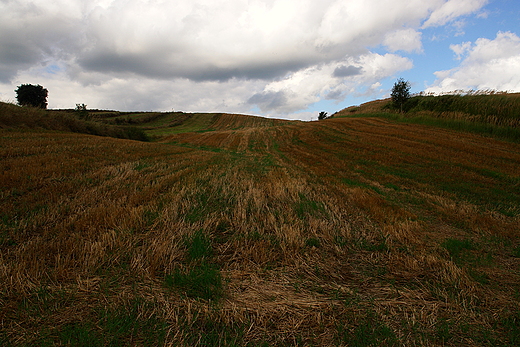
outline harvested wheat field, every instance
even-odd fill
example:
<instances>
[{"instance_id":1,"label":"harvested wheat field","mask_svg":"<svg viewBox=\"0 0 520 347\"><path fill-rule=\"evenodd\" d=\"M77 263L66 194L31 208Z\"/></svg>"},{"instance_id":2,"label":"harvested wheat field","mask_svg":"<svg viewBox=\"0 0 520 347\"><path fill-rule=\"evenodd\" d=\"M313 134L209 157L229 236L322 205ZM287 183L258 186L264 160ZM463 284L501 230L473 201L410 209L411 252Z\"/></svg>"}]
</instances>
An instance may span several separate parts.
<instances>
[{"instance_id":1,"label":"harvested wheat field","mask_svg":"<svg viewBox=\"0 0 520 347\"><path fill-rule=\"evenodd\" d=\"M153 143L38 129L6 128L0 131L0 346L519 346L520 342L520 145L470 133L368 117L333 118L317 122L294 122L224 114L185 116L184 131L167 131L179 127L172 118L139 125L156 139Z\"/></svg>"}]
</instances>

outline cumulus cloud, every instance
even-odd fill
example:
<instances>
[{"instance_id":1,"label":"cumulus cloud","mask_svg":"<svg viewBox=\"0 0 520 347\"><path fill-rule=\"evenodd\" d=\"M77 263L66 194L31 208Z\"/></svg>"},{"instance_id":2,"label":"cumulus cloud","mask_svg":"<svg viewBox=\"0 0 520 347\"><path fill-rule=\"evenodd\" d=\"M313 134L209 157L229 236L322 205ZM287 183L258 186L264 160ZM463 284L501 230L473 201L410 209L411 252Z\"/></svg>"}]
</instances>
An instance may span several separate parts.
<instances>
[{"instance_id":1,"label":"cumulus cloud","mask_svg":"<svg viewBox=\"0 0 520 347\"><path fill-rule=\"evenodd\" d=\"M450 45L450 49L455 53L457 57L456 58L457 60L461 60L464 55L469 51L470 51L472 43L470 42L463 42L465 43L454 45Z\"/></svg>"},{"instance_id":2,"label":"cumulus cloud","mask_svg":"<svg viewBox=\"0 0 520 347\"><path fill-rule=\"evenodd\" d=\"M123 109L163 109L180 108L206 110L226 106L237 112L246 112L257 107L265 111L285 113L303 109L322 98L340 100L348 93L367 93L373 84L411 67L413 63L396 52L421 52L421 28L441 25L479 10L487 0L395 0L391 1L371 0L193 0L168 1L164 0L1 0L0 8L0 93L4 94L15 83L40 83L50 90L49 107L63 107L66 99L72 107L79 97L90 98L95 106ZM382 46L387 48L389 54L371 52L370 47ZM57 89L62 94L55 96Z\"/></svg>"},{"instance_id":3,"label":"cumulus cloud","mask_svg":"<svg viewBox=\"0 0 520 347\"><path fill-rule=\"evenodd\" d=\"M256 105L263 111L270 111L278 109L287 105L288 101L286 94L283 90L278 91L265 91L255 94L248 99L248 103Z\"/></svg>"},{"instance_id":4,"label":"cumulus cloud","mask_svg":"<svg viewBox=\"0 0 520 347\"><path fill-rule=\"evenodd\" d=\"M461 16L467 15L478 11L485 5L490 1L488 0L450 0L445 2L443 1L436 1L437 4L441 3L440 6L437 6L430 16L429 19L424 22L423 27L424 28L443 25Z\"/></svg>"},{"instance_id":5,"label":"cumulus cloud","mask_svg":"<svg viewBox=\"0 0 520 347\"><path fill-rule=\"evenodd\" d=\"M462 60L459 66L453 69L435 72L437 79L433 85L426 90L430 92L444 92L456 90L481 89L482 90L489 89L505 91L516 91L520 90L520 75L516 72L520 71L520 39L516 34L509 32L498 32L495 39L480 38L473 43L466 42L459 45L454 45L451 47L458 59Z\"/></svg>"},{"instance_id":6,"label":"cumulus cloud","mask_svg":"<svg viewBox=\"0 0 520 347\"><path fill-rule=\"evenodd\" d=\"M422 48L421 33L411 28L399 30L390 33L385 36L383 43L389 50L391 52L401 51L410 52L414 52L418 53L422 52Z\"/></svg>"},{"instance_id":7,"label":"cumulus cloud","mask_svg":"<svg viewBox=\"0 0 520 347\"><path fill-rule=\"evenodd\" d=\"M354 76L360 74L362 70L362 68L351 65L345 66L347 65L342 65L337 67L336 67L333 73L334 78L335 77L345 77Z\"/></svg>"},{"instance_id":8,"label":"cumulus cloud","mask_svg":"<svg viewBox=\"0 0 520 347\"><path fill-rule=\"evenodd\" d=\"M362 95L372 90L371 86L382 78L396 74L397 72L410 69L414 64L408 59L394 54L381 55L374 53L368 53L355 58L348 58L342 61L306 68L291 74L285 78L267 84L262 92L255 94L253 98L249 99L249 103L253 103L259 106L262 111L272 111L274 104L279 112L286 113L295 112L323 98L331 100L342 100L347 93ZM361 91L360 86L365 86L370 88L365 88Z\"/></svg>"}]
</instances>

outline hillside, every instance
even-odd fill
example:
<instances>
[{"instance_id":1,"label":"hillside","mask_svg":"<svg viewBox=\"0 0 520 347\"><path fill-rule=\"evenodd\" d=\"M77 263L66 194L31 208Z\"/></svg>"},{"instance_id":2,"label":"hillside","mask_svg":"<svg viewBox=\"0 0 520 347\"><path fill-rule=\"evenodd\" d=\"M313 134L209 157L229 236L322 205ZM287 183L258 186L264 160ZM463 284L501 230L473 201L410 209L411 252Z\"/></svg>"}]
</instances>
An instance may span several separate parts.
<instances>
[{"instance_id":1,"label":"hillside","mask_svg":"<svg viewBox=\"0 0 520 347\"><path fill-rule=\"evenodd\" d=\"M452 94L437 96L419 94L410 98L404 106L405 113L400 113L392 109L390 99L372 101L362 105L349 107L338 112L333 116L344 117L367 115L382 117L396 121L434 126L477 133L520 143L520 93L491 92L483 91L475 91L464 94Z\"/></svg>"},{"instance_id":2,"label":"hillside","mask_svg":"<svg viewBox=\"0 0 520 347\"><path fill-rule=\"evenodd\" d=\"M144 142L14 125L0 129L0 345L145 346L512 346L520 344L520 144L488 136L391 118L381 107L369 112L363 104L359 109L339 111L333 118L317 122L293 122L230 114L137 113L132 114L92 112L92 120L100 124L137 127L155 141Z\"/></svg>"}]
</instances>

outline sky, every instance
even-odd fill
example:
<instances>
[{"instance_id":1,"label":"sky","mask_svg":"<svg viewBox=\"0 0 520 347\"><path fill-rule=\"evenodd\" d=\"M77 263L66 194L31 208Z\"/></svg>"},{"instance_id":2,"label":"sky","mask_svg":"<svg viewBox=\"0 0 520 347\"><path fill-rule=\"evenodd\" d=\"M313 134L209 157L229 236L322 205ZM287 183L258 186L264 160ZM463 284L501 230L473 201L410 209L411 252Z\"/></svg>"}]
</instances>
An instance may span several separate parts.
<instances>
[{"instance_id":1,"label":"sky","mask_svg":"<svg viewBox=\"0 0 520 347\"><path fill-rule=\"evenodd\" d=\"M16 87L22 84L40 84L49 90L48 108L74 108L76 104L86 104L88 109L107 109L125 111L166 111L238 113L285 119L315 120L322 110L331 114L347 107L387 97L398 77L410 81L412 93L423 91L441 93L455 90L488 89L500 91L520 92L520 0L150 0L0 0L0 101L16 102Z\"/></svg>"}]
</instances>

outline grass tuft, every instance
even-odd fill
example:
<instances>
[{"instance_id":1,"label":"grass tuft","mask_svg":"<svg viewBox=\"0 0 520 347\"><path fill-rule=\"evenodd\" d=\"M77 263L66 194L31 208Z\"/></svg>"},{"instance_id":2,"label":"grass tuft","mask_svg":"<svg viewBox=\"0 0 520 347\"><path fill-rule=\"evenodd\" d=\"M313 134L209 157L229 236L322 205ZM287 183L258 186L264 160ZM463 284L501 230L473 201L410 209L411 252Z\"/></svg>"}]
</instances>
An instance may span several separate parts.
<instances>
[{"instance_id":1,"label":"grass tuft","mask_svg":"<svg viewBox=\"0 0 520 347\"><path fill-rule=\"evenodd\" d=\"M171 289L176 288L182 291L187 296L193 298L198 298L206 300L217 300L221 298L223 294L222 279L219 269L214 264L210 264L206 262L203 262L187 270L175 269L174 274L165 276L165 283L167 287Z\"/></svg>"},{"instance_id":2,"label":"grass tuft","mask_svg":"<svg viewBox=\"0 0 520 347\"><path fill-rule=\"evenodd\" d=\"M187 256L187 260L191 262L197 260L210 259L213 253L211 241L203 232L203 231L199 229L192 236L186 240Z\"/></svg>"},{"instance_id":3,"label":"grass tuft","mask_svg":"<svg viewBox=\"0 0 520 347\"><path fill-rule=\"evenodd\" d=\"M368 346L396 346L400 345L397 337L394 331L389 326L379 319L375 313L370 310L367 315L363 317L356 317L357 326L353 329L346 329L345 326L340 323L337 328L337 336L340 343L343 343L349 346L363 347Z\"/></svg>"},{"instance_id":4,"label":"grass tuft","mask_svg":"<svg viewBox=\"0 0 520 347\"><path fill-rule=\"evenodd\" d=\"M212 262L213 248L210 240L201 230L197 230L191 237L186 240L185 245L187 249L186 256L188 263L188 267L184 269L176 268L173 273L165 276L165 285L171 289L178 288L188 297L214 301L220 299L223 294L223 283L221 274L217 265Z\"/></svg>"},{"instance_id":5,"label":"grass tuft","mask_svg":"<svg viewBox=\"0 0 520 347\"><path fill-rule=\"evenodd\" d=\"M465 239L462 240L449 238L440 245L447 250L453 260L459 263L462 259L465 251L470 250L474 250L475 247L471 240Z\"/></svg>"}]
</instances>

